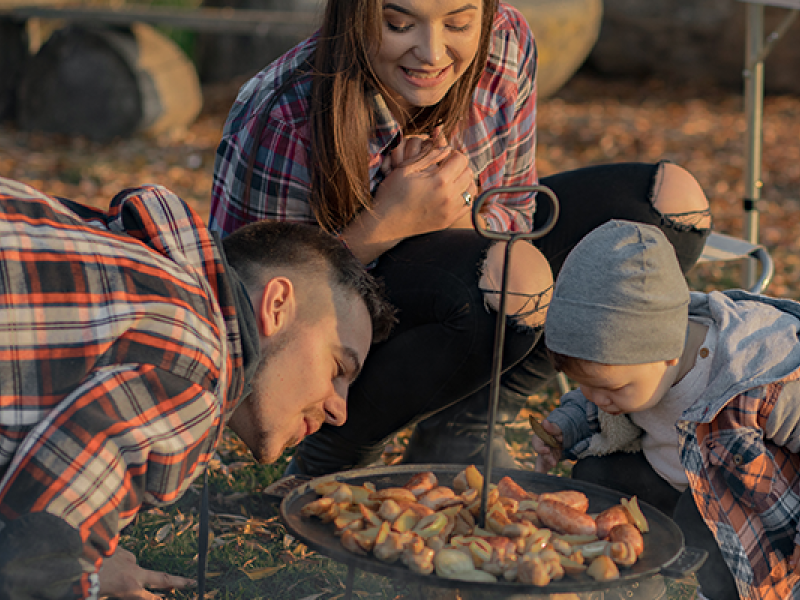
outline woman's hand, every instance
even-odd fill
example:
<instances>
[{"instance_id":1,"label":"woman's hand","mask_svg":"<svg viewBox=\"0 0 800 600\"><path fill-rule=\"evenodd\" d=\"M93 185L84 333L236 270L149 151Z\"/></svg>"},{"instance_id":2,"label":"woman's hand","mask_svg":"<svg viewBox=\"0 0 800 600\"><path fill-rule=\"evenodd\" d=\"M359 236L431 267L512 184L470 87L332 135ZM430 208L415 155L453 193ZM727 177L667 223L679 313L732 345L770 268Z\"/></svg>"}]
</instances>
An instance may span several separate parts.
<instances>
[{"instance_id":1,"label":"woman's hand","mask_svg":"<svg viewBox=\"0 0 800 600\"><path fill-rule=\"evenodd\" d=\"M447 148L448 144L444 136L438 135L432 139L429 135L418 134L404 137L400 142L384 159L381 168L385 176L388 176L390 172L407 162L410 163L421 158L426 154L433 149L440 149Z\"/></svg>"},{"instance_id":2,"label":"woman's hand","mask_svg":"<svg viewBox=\"0 0 800 600\"><path fill-rule=\"evenodd\" d=\"M149 592L146 588L166 590L177 589L197 585L194 580L155 571L144 569L138 566L135 556L130 552L122 548L118 547L112 556L103 561L99 574L99 598L117 598L121 600L155 600L163 598L159 595Z\"/></svg>"},{"instance_id":3,"label":"woman's hand","mask_svg":"<svg viewBox=\"0 0 800 600\"><path fill-rule=\"evenodd\" d=\"M563 443L563 436L560 427L544 418L541 423L542 427L558 442L560 448L553 448L549 446L541 439L537 436L533 434L532 444L536 455L535 472L542 473L547 473L558 464L561 458L561 446Z\"/></svg>"},{"instance_id":4,"label":"woman's hand","mask_svg":"<svg viewBox=\"0 0 800 600\"><path fill-rule=\"evenodd\" d=\"M451 227L468 219L471 208L465 201L465 192L475 197L478 192L467 156L453 148L441 137L432 140L424 136L410 136L402 141L385 160L381 168L387 176L377 189L372 210L363 212L343 233L348 245L361 261L367 263L406 238Z\"/></svg>"}]
</instances>

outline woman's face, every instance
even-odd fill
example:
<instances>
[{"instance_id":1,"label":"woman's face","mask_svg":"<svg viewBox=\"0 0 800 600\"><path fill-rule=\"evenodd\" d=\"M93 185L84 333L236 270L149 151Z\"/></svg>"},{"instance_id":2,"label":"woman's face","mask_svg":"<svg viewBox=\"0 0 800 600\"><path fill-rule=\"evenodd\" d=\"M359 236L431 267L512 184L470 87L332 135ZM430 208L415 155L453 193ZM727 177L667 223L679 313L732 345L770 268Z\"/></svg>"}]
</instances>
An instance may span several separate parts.
<instances>
[{"instance_id":1,"label":"woman's face","mask_svg":"<svg viewBox=\"0 0 800 600\"><path fill-rule=\"evenodd\" d=\"M379 80L389 91L390 98L398 107L406 110L433 105L441 101L450 88L464 73L476 55L480 45L483 6L483 0L383 0L382 40L380 46L370 57L372 66Z\"/></svg>"}]
</instances>

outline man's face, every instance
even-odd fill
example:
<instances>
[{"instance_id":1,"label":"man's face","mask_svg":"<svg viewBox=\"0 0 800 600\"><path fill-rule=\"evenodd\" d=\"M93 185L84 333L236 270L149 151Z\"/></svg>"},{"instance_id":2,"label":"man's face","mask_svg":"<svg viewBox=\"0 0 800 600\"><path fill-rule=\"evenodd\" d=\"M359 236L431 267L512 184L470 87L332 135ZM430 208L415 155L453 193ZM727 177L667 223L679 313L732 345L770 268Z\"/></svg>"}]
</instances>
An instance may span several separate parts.
<instances>
[{"instance_id":1,"label":"man's face","mask_svg":"<svg viewBox=\"0 0 800 600\"><path fill-rule=\"evenodd\" d=\"M314 315L312 319L294 318L280 331L266 340L262 361L253 380L253 393L237 408L228 425L242 438L260 464L275 462L288 447L293 447L305 437L317 431L324 422L339 426L346 421L346 400L349 387L359 372L369 349L372 335L371 321L366 306L354 294L347 302L339 302L337 307L331 298L314 300Z\"/></svg>"}]
</instances>

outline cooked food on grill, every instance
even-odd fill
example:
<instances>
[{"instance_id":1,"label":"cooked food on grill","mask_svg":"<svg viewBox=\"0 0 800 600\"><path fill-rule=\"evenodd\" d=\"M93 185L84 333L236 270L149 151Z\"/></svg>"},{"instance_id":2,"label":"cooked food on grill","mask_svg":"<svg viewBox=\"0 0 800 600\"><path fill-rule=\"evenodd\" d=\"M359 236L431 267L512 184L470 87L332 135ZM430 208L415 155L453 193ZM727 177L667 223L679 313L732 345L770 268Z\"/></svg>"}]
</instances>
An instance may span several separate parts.
<instances>
[{"instance_id":1,"label":"cooked food on grill","mask_svg":"<svg viewBox=\"0 0 800 600\"><path fill-rule=\"evenodd\" d=\"M598 538L606 538L613 527L618 525L632 522L631 514L621 505L615 505L605 510L595 517L597 531L596 531Z\"/></svg>"},{"instance_id":2,"label":"cooked food on grill","mask_svg":"<svg viewBox=\"0 0 800 600\"><path fill-rule=\"evenodd\" d=\"M456 476L451 487L442 486L432 472L414 474L405 486L379 489L368 483L358 487L330 477L314 480L311 485L319 497L301 508L301 516L331 523L344 548L357 555L370 556L387 563L401 562L414 572L467 581L514 581L542 587L566 577L604 581L619 578L619 569L632 567L644 550L644 533L648 532L648 524L635 498L621 498L620 503L596 515L588 514L589 501L584 493L572 489L536 494L525 490L508 476L489 487L484 528L478 527L476 519L480 513L483 477L473 464Z\"/></svg>"}]
</instances>

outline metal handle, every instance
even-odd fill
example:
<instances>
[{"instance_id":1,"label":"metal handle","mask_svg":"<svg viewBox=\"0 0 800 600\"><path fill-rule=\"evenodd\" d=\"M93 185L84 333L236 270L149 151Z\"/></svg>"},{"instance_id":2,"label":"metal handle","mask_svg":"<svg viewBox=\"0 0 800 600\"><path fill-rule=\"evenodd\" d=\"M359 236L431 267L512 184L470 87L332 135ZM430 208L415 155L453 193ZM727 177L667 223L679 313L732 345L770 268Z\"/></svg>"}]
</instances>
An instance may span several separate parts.
<instances>
[{"instance_id":1,"label":"metal handle","mask_svg":"<svg viewBox=\"0 0 800 600\"><path fill-rule=\"evenodd\" d=\"M550 232L558 219L560 210L559 202L555 194L550 188L540 185L531 185L529 186L509 186L493 188L480 194L473 204L472 211L472 218L473 226L478 233L484 237L490 239L514 241L518 239L525 239L532 240L540 238ZM497 232L481 227L479 216L480 210L489 198L496 195L511 193L524 193L527 192L543 192L551 202L552 210L548 220L543 227L526 232Z\"/></svg>"},{"instance_id":2,"label":"metal handle","mask_svg":"<svg viewBox=\"0 0 800 600\"><path fill-rule=\"evenodd\" d=\"M675 579L679 579L697 571L704 563L708 556L708 552L703 549L691 547L684 547L679 555L672 561L663 567L659 572L664 576Z\"/></svg>"},{"instance_id":3,"label":"metal handle","mask_svg":"<svg viewBox=\"0 0 800 600\"><path fill-rule=\"evenodd\" d=\"M533 185L531 186L511 186L494 188L483 193L476 200L472 209L473 226L479 234L486 238L507 241L505 252L499 308L497 314L490 395L489 418L486 442L486 453L484 473L484 482L478 522L480 527L485 527L486 510L493 465L492 448L499 396L500 380L502 369L502 359L505 331L506 304L510 253L513 243L520 239L533 240L540 238L552 230L559 216L559 202L554 192L545 186ZM507 193L519 193L522 192L543 192L552 202L552 210L547 221L543 227L526 232L496 232L480 227L479 210L491 196Z\"/></svg>"}]
</instances>

